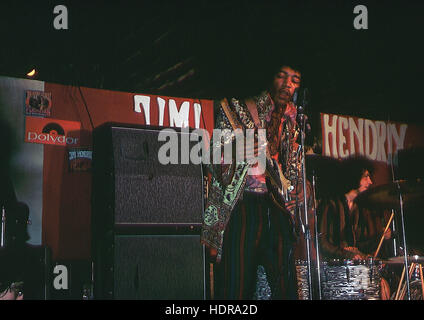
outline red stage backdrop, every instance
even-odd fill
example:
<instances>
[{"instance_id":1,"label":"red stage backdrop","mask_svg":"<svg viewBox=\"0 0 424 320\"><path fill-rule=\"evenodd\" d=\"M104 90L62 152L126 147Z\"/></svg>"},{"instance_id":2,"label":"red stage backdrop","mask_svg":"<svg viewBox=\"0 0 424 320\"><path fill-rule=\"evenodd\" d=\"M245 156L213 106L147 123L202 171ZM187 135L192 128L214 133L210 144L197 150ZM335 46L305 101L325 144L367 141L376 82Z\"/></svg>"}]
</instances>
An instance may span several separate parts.
<instances>
[{"instance_id":1,"label":"red stage backdrop","mask_svg":"<svg viewBox=\"0 0 424 320\"><path fill-rule=\"evenodd\" d=\"M160 96L136 93L130 93L88 88L83 88L46 83L45 92L51 92L53 105L51 115L55 119L77 121L81 123L81 140L80 147L91 147L91 134L93 129L105 123L110 122L170 127L179 127L188 126L192 128L205 128L211 134L214 126L213 109L213 101L198 99ZM44 156L43 230L42 235L43 243L52 247L56 259L84 259L90 257L91 182L91 173L87 171L81 171L69 170L68 155L68 148L45 145Z\"/></svg>"},{"instance_id":2,"label":"red stage backdrop","mask_svg":"<svg viewBox=\"0 0 424 320\"><path fill-rule=\"evenodd\" d=\"M44 148L43 152L36 153L42 163L42 175L27 188L34 188L35 184L42 186L42 194L38 195L42 204L42 222L41 243L52 248L53 259L60 260L89 259L91 254L90 240L91 200L91 170L92 130L105 123L110 122L168 127L178 127L205 128L211 136L214 127L213 100L160 96L141 93L130 93L46 83L40 81L16 79L3 77L0 81L0 97L9 112L4 113L25 146L39 146ZM365 155L376 163L375 185L391 182L388 166L392 154L401 149L424 145L424 128L400 123L392 123L332 114L321 114L323 155L342 158L355 154ZM37 159L28 158L28 154L23 154L22 158L30 164ZM20 201L27 201L21 197Z\"/></svg>"},{"instance_id":3,"label":"red stage backdrop","mask_svg":"<svg viewBox=\"0 0 424 320\"><path fill-rule=\"evenodd\" d=\"M395 122L379 121L349 116L321 113L322 141L322 155L342 159L354 155L359 155L364 156L373 161L375 169L374 184L376 185L388 183L392 180L390 167L392 159L396 159L396 154L398 150L424 146L424 127Z\"/></svg>"},{"instance_id":4,"label":"red stage backdrop","mask_svg":"<svg viewBox=\"0 0 424 320\"><path fill-rule=\"evenodd\" d=\"M88 259L91 255L90 239L91 201L91 169L92 129L108 122L169 127L186 127L206 129L211 134L214 126L213 109L213 101L200 99L151 95L142 93L130 93L54 84L40 81L5 78L1 78L0 97L4 97L4 105L10 109L6 121L13 122L13 126L24 144L37 144L43 146L44 150L41 161L43 162L42 185L42 219L41 243L52 248L54 260L67 260ZM24 121L15 121L12 111L19 114ZM25 83L24 87L15 84ZM13 94L14 99L6 98ZM28 163L36 159L27 159ZM38 85L31 86L32 82Z\"/></svg>"}]
</instances>

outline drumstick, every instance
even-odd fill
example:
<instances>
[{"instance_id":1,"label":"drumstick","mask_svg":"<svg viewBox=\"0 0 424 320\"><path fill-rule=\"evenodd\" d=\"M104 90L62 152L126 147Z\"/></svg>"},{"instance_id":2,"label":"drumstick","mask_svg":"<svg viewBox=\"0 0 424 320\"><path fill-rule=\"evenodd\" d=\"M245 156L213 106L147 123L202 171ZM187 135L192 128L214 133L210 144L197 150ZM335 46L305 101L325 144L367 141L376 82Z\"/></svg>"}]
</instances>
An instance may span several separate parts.
<instances>
[{"instance_id":1,"label":"drumstick","mask_svg":"<svg viewBox=\"0 0 424 320\"><path fill-rule=\"evenodd\" d=\"M395 300L398 300L400 290L403 280L405 273L405 267L404 265L400 281L399 282L399 283L395 297L394 301Z\"/></svg>"},{"instance_id":2,"label":"drumstick","mask_svg":"<svg viewBox=\"0 0 424 320\"><path fill-rule=\"evenodd\" d=\"M420 274L421 281L422 293L422 298L424 301L424 282L423 273L422 266L423 265L419 264Z\"/></svg>"},{"instance_id":3,"label":"drumstick","mask_svg":"<svg viewBox=\"0 0 424 320\"><path fill-rule=\"evenodd\" d=\"M402 291L400 296L400 300L404 300L404 297L406 293L406 282L403 286ZM409 278L411 279L412 274L413 270L415 267L415 263L412 263L409 271Z\"/></svg>"},{"instance_id":4,"label":"drumstick","mask_svg":"<svg viewBox=\"0 0 424 320\"><path fill-rule=\"evenodd\" d=\"M378 254L384 239L384 236L389 227L389 226L393 219L394 215L394 211L392 211L392 213L388 222L386 226L382 236L379 243L378 247L374 254L374 258L376 258Z\"/></svg>"},{"instance_id":5,"label":"drumstick","mask_svg":"<svg viewBox=\"0 0 424 320\"><path fill-rule=\"evenodd\" d=\"M399 300L403 300L406 292L406 283L405 283L402 288L401 293L399 297ZM412 263L409 270L409 279L411 278L413 270L415 267L415 263Z\"/></svg>"},{"instance_id":6,"label":"drumstick","mask_svg":"<svg viewBox=\"0 0 424 320\"><path fill-rule=\"evenodd\" d=\"M406 283L404 284L403 285L403 280L402 282L401 289L397 300L403 300L406 287ZM413 266L413 262L410 266L410 268L409 270L410 272L412 268L411 267ZM409 272L407 273L409 274Z\"/></svg>"},{"instance_id":7,"label":"drumstick","mask_svg":"<svg viewBox=\"0 0 424 320\"><path fill-rule=\"evenodd\" d=\"M395 298L395 300L399 300L400 294L399 296L400 291L403 281L405 274L405 268L404 266L402 273L400 281L398 287ZM409 273L411 273L412 269L412 267L414 263L412 263L410 267L410 269Z\"/></svg>"}]
</instances>

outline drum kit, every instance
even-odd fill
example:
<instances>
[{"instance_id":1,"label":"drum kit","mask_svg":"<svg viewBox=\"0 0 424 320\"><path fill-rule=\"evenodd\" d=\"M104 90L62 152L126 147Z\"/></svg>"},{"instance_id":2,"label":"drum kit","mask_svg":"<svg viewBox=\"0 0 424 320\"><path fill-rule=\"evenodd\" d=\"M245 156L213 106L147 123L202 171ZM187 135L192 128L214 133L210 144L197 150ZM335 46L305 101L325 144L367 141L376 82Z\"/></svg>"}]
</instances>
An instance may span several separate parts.
<instances>
[{"instance_id":1,"label":"drum kit","mask_svg":"<svg viewBox=\"0 0 424 320\"><path fill-rule=\"evenodd\" d=\"M424 261L424 256L416 255L409 255L408 250L405 223L405 215L415 215L417 210L405 210L405 207L424 204L424 181L417 179L409 180L398 180L387 184L374 187L358 195L355 201L358 205L368 208L387 210L391 210L391 216L385 227L385 231L390 227L395 227L395 220L400 222L400 231L401 238L399 242L401 255L396 256L396 243L394 244L395 250L395 256L384 260L377 258L384 238L384 233L374 254L365 260L358 261L354 260L320 259L320 253L318 241L316 241L316 262L312 277L313 281L308 281L309 273L306 262L301 260L296 261L296 266L299 300L311 299L311 291L313 300L378 300L382 299L403 300L424 300L424 280L422 268ZM306 155L305 160L314 193L316 189L316 182L314 178L323 176L340 165L340 161L332 158L316 155ZM382 293L382 283L386 280L382 275L387 268L395 269L401 271L403 266L402 275L396 277L396 290L388 296ZM329 180L321 184L328 185Z\"/></svg>"}]
</instances>

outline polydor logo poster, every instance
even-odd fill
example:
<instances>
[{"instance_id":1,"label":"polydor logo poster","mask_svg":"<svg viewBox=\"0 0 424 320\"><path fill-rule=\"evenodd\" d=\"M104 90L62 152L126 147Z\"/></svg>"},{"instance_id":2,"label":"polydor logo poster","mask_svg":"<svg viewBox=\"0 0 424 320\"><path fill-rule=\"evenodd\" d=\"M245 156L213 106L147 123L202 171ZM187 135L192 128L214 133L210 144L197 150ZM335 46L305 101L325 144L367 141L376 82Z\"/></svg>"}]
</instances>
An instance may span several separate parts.
<instances>
[{"instance_id":1,"label":"polydor logo poster","mask_svg":"<svg viewBox=\"0 0 424 320\"><path fill-rule=\"evenodd\" d=\"M33 117L28 116L26 117L25 134L25 142L64 146L75 147L80 145L80 135L81 123L74 121L56 120L58 119Z\"/></svg>"}]
</instances>

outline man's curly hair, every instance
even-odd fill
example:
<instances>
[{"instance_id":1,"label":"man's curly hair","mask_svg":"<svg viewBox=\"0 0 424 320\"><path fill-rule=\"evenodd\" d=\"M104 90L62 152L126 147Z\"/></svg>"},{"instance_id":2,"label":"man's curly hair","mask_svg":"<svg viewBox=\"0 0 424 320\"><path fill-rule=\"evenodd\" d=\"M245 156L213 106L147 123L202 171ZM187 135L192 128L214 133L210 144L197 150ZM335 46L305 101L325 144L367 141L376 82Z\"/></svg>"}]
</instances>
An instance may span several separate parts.
<instances>
[{"instance_id":1,"label":"man's curly hair","mask_svg":"<svg viewBox=\"0 0 424 320\"><path fill-rule=\"evenodd\" d=\"M342 187L344 193L349 192L350 190L359 188L359 184L362 176L367 169L372 177L374 171L374 167L372 161L362 156L352 156L342 160L341 164L343 176L340 178L343 179Z\"/></svg>"}]
</instances>

